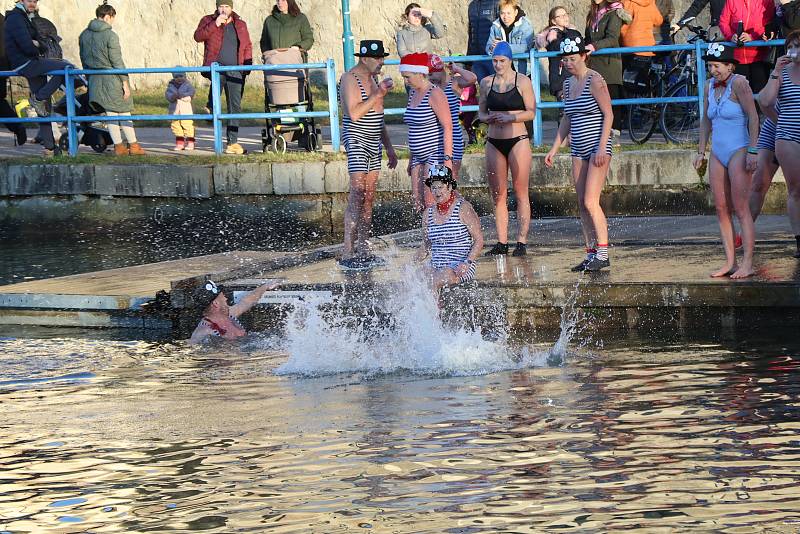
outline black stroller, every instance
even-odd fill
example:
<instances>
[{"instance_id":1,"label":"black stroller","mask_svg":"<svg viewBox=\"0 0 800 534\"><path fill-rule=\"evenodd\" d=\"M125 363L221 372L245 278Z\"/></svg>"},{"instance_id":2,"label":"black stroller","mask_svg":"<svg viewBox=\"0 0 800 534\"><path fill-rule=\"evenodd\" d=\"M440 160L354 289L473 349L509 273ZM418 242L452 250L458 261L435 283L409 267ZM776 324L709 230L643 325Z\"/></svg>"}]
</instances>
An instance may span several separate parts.
<instances>
[{"instance_id":1,"label":"black stroller","mask_svg":"<svg viewBox=\"0 0 800 534\"><path fill-rule=\"evenodd\" d=\"M78 139L78 144L88 146L98 153L103 153L112 142L111 136L106 128L95 123L77 122L76 127ZM75 106L77 116L87 116L102 113L92 109L89 100L88 91L76 97ZM66 95L55 103L53 108L54 112L60 115L67 115ZM59 140L59 147L64 152L69 151L69 141L67 133L63 132Z\"/></svg>"},{"instance_id":2,"label":"black stroller","mask_svg":"<svg viewBox=\"0 0 800 534\"><path fill-rule=\"evenodd\" d=\"M299 112L314 111L313 100L307 73L303 70L288 69L290 70L265 71L265 113L282 112ZM314 118L296 118L288 117L277 119L266 119L266 126L262 131L262 145L264 152L271 151L278 153L286 153L289 142L297 142L299 147L311 152L319 150L323 144L321 130L316 127ZM283 51L273 50L266 53L265 64L271 65L303 63L302 53L296 49L290 49Z\"/></svg>"}]
</instances>

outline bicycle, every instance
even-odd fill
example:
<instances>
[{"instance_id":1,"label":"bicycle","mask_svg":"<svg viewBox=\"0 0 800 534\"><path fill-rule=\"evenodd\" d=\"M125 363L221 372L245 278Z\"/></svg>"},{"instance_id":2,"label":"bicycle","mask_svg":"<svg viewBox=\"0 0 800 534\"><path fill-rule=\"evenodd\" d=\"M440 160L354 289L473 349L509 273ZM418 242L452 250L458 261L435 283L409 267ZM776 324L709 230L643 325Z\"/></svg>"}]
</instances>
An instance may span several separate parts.
<instances>
[{"instance_id":1,"label":"bicycle","mask_svg":"<svg viewBox=\"0 0 800 534\"><path fill-rule=\"evenodd\" d=\"M631 106L628 115L627 126L631 139L639 145L648 141L658 127L669 142L680 144L696 141L699 130L699 106L696 100L691 102L659 104L635 104ZM696 65L693 50L682 50L677 53L673 66L669 69L665 64L653 61L650 65L645 80L642 84L644 90L638 96L650 98L673 97L697 97L697 80ZM685 27L694 34L686 41L691 44L699 40L705 40L708 32L702 28L689 25L693 17L680 22L681 27Z\"/></svg>"}]
</instances>

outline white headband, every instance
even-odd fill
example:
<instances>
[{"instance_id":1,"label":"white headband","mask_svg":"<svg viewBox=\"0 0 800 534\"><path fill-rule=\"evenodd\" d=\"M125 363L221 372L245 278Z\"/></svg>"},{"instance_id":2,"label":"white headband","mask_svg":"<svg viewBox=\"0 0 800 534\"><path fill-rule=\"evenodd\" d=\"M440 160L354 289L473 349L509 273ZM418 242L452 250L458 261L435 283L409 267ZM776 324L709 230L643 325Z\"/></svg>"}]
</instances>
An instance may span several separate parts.
<instances>
[{"instance_id":1,"label":"white headband","mask_svg":"<svg viewBox=\"0 0 800 534\"><path fill-rule=\"evenodd\" d=\"M423 66L406 64L401 64L399 69L401 73L406 72L414 73L429 74L429 69L427 66Z\"/></svg>"}]
</instances>

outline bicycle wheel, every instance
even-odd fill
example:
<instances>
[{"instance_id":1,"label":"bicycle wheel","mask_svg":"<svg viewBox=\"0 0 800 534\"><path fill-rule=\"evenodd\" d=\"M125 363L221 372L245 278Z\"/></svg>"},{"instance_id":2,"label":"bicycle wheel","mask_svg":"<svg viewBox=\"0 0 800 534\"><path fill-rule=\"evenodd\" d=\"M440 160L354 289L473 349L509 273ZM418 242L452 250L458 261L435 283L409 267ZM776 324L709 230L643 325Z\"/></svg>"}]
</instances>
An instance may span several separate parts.
<instances>
[{"instance_id":1,"label":"bicycle wheel","mask_svg":"<svg viewBox=\"0 0 800 534\"><path fill-rule=\"evenodd\" d=\"M634 104L629 107L627 119L627 127L632 141L637 144L644 144L653 134L658 122L659 114L659 109L658 105L650 104Z\"/></svg>"},{"instance_id":2,"label":"bicycle wheel","mask_svg":"<svg viewBox=\"0 0 800 534\"><path fill-rule=\"evenodd\" d=\"M662 131L669 142L679 144L696 143L699 138L699 131L701 119L697 100L691 102L673 103L666 104L661 113L660 122ZM683 80L669 89L666 94L667 97L697 97L697 88L687 80Z\"/></svg>"}]
</instances>

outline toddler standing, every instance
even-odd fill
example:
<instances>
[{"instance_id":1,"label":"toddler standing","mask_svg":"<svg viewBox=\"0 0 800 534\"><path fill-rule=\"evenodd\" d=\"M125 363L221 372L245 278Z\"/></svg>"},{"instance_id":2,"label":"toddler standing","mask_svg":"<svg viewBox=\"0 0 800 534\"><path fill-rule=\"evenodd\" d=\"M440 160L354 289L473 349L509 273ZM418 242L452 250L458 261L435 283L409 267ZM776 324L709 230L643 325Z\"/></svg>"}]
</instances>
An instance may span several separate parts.
<instances>
[{"instance_id":1,"label":"toddler standing","mask_svg":"<svg viewBox=\"0 0 800 534\"><path fill-rule=\"evenodd\" d=\"M193 115L192 99L195 94L195 89L184 73L177 72L173 74L173 78L169 83L165 93L165 96L169 103L169 115ZM195 136L193 120L173 120L171 123L171 128L176 138L176 144L173 151L190 150L195 150Z\"/></svg>"}]
</instances>

